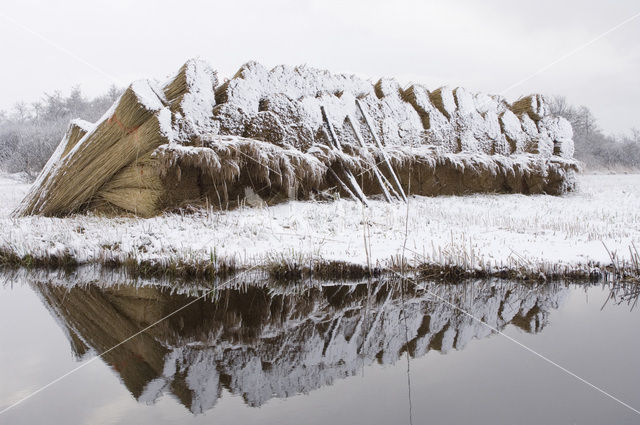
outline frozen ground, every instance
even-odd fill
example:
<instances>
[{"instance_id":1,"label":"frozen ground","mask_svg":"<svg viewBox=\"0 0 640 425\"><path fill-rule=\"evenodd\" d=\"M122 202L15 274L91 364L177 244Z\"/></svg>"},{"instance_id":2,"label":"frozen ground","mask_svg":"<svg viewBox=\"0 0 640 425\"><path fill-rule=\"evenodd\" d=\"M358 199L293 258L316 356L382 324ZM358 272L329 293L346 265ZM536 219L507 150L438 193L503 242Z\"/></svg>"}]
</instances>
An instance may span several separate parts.
<instances>
[{"instance_id":1,"label":"frozen ground","mask_svg":"<svg viewBox=\"0 0 640 425\"><path fill-rule=\"evenodd\" d=\"M112 258L133 258L166 263L176 259L191 262L213 258L232 259L240 266L286 261L338 260L350 263L380 265L397 264L405 246L405 259L415 263L429 262L460 265L468 269L523 268L532 271L611 263L603 243L622 258L629 258L629 248L633 242L640 249L640 175L581 175L579 192L565 196L483 195L438 197L434 198L412 197L407 205L373 201L368 209L348 199L331 203L293 202L265 208L247 208L225 212L205 212L185 216L172 214L150 219L126 218L109 219L83 215L60 219L42 217L10 218L10 214L28 188L27 184L17 182L8 176L0 177L0 248L21 255L44 256L68 253L82 263L100 262Z\"/></svg>"}]
</instances>

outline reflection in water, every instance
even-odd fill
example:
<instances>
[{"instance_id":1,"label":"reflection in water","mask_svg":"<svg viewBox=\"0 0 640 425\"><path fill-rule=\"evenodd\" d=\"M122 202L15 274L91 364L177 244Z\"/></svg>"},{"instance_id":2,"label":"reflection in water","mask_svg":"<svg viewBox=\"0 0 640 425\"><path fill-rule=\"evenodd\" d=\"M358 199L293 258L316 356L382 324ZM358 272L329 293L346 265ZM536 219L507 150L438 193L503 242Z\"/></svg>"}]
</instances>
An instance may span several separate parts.
<instances>
[{"instance_id":1,"label":"reflection in water","mask_svg":"<svg viewBox=\"0 0 640 425\"><path fill-rule=\"evenodd\" d=\"M322 285L284 290L255 286L219 291L212 297L200 300L103 356L103 360L117 373L133 396L140 402L153 403L164 393L173 393L191 412L200 413L215 406L223 388L243 397L248 405L259 406L273 397L286 397L332 384L336 379L354 375L365 366L374 362L389 364L396 362L405 353L413 357L422 356L430 350L443 352L464 348L471 339L489 336L492 330L457 310L431 298L428 293L387 282L346 286ZM180 293L164 287L119 285L110 287L84 286L69 287L38 283L35 288L66 331L74 353L80 358L91 350L101 353L196 298L199 294ZM498 330L510 323L528 332L538 333L547 323L550 310L556 307L567 291L562 285L531 286L494 281L460 285L430 285L430 289Z\"/></svg>"},{"instance_id":2,"label":"reflection in water","mask_svg":"<svg viewBox=\"0 0 640 425\"><path fill-rule=\"evenodd\" d=\"M610 303L621 305L628 305L632 311L638 305L638 301L640 298L640 284L637 282L629 282L625 283L617 282L613 282L609 287L609 296L605 304Z\"/></svg>"}]
</instances>

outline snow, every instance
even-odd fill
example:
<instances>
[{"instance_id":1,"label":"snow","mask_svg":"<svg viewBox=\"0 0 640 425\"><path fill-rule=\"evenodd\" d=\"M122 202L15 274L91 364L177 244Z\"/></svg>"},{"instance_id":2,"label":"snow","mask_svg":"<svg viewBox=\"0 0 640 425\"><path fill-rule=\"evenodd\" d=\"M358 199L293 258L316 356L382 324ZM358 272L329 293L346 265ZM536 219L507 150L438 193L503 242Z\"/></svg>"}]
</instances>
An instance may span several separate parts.
<instances>
[{"instance_id":1,"label":"snow","mask_svg":"<svg viewBox=\"0 0 640 425\"><path fill-rule=\"evenodd\" d=\"M338 74L332 74L326 71L304 66L295 67L279 66L269 70L257 62L247 62L238 72L237 76L230 80L227 90L228 95L234 105L248 113L257 112L260 100L267 94L277 92L282 93L290 98L295 99L307 96L315 96L319 92L333 93L347 91L359 96L366 94L373 94L373 88L371 83L353 76Z\"/></svg>"},{"instance_id":2,"label":"snow","mask_svg":"<svg viewBox=\"0 0 640 425\"><path fill-rule=\"evenodd\" d=\"M183 142L187 141L191 137L209 132L214 132L212 117L214 105L216 105L214 88L217 84L217 74L206 61L198 59L191 59L185 65L185 71L186 83L189 90L184 94L180 100L180 108L176 113L175 121L178 123L175 131L176 135L175 138Z\"/></svg>"},{"instance_id":3,"label":"snow","mask_svg":"<svg viewBox=\"0 0 640 425\"><path fill-rule=\"evenodd\" d=\"M494 268L506 266L537 270L553 265L571 267L592 263L607 264L611 261L603 245L624 257L632 243L640 245L640 175L581 175L579 192L560 197L544 195L498 195L446 196L433 198L411 197L408 205L371 199L368 209L354 201L344 199L328 203L294 201L268 207L238 209L230 211L204 211L190 215L169 214L149 219L131 218L107 218L89 215L54 218L37 216L14 218L8 216L29 186L6 176L0 177L0 247L24 255L42 256L69 253L81 263L98 262L105 259L132 256L139 259L163 262L170 259L188 262L209 259L214 250L219 258L233 259L239 267L278 261L336 260L360 264L387 265L402 255L406 229L406 258L418 264L426 260L442 264L457 264L469 268ZM370 246L368 260L364 247L365 232Z\"/></svg>"},{"instance_id":4,"label":"snow","mask_svg":"<svg viewBox=\"0 0 640 425\"><path fill-rule=\"evenodd\" d=\"M74 119L69 123L79 127L85 131L86 132L92 131L95 126L95 124L82 119Z\"/></svg>"},{"instance_id":5,"label":"snow","mask_svg":"<svg viewBox=\"0 0 640 425\"><path fill-rule=\"evenodd\" d=\"M0 173L0 217L5 218L9 216L13 210L21 201L31 186L31 184L27 183L25 176L18 174L4 174ZM3 224L1 233L2 236L7 229L5 223L1 223Z\"/></svg>"},{"instance_id":6,"label":"snow","mask_svg":"<svg viewBox=\"0 0 640 425\"><path fill-rule=\"evenodd\" d=\"M319 136L324 126L319 107L324 106L339 138L348 143L355 144L345 117L351 117L353 122L360 122L354 103L357 97L374 123L374 127L384 145L438 145L452 152L466 151L508 155L525 151L546 156L553 155L553 142L567 140L568 147L559 151L566 158L570 158L573 152L565 123L559 126L557 120L548 122L539 129L535 123L549 116L549 108L542 97L535 95L521 99L517 104L520 111L516 115L511 110L515 105L508 105L502 97L470 92L462 88L441 87L430 92L423 87L415 85L403 90L395 79L382 78L376 84L351 75L333 74L325 70L303 67L278 66L270 70L256 62L249 62L243 66L233 78L216 89L222 102L215 107L214 114L221 134L248 136L278 144L289 143L302 150L307 149L311 142L324 143ZM507 114L503 122L508 128L503 131L498 118ZM275 117L268 117L266 111L275 112ZM365 138L369 141L368 131L364 131ZM515 142L510 146L507 137Z\"/></svg>"},{"instance_id":7,"label":"snow","mask_svg":"<svg viewBox=\"0 0 640 425\"><path fill-rule=\"evenodd\" d=\"M528 137L522 128L522 124L516 115L511 110L505 110L500 118L505 136L511 140L514 144L513 149L513 153L520 153L524 151L524 147Z\"/></svg>"},{"instance_id":8,"label":"snow","mask_svg":"<svg viewBox=\"0 0 640 425\"><path fill-rule=\"evenodd\" d=\"M149 80L136 80L131 85L131 87L141 105L148 110L155 111L162 109L166 100L161 89L154 83Z\"/></svg>"}]
</instances>

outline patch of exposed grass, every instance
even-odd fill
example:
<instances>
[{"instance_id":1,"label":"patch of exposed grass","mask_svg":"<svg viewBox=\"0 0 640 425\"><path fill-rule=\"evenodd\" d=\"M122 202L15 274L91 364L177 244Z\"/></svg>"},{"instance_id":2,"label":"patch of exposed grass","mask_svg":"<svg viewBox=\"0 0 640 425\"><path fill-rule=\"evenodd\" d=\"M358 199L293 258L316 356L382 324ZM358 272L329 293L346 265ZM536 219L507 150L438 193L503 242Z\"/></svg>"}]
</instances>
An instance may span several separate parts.
<instances>
[{"instance_id":1,"label":"patch of exposed grass","mask_svg":"<svg viewBox=\"0 0 640 425\"><path fill-rule=\"evenodd\" d=\"M308 258L292 252L287 256L283 255L268 257L254 263L258 271L263 271L275 282L293 282L308 279L318 279L342 281L352 281L404 272L413 274L425 279L444 282L458 282L468 279L499 278L525 282L566 281L596 282L600 280L629 283L640 283L640 270L637 252L634 247L631 260L618 260L608 265L588 264L577 266L568 266L545 264L536 267L513 264L498 268L476 266L472 268L454 263L439 264L433 262L391 258L386 266L369 267L368 265L343 261ZM53 269L72 271L80 265L93 265L116 271L121 271L131 278L149 279L153 278L180 281L209 281L219 278L225 278L247 269L248 265L239 266L234 259L220 258L213 251L207 260L188 256L175 259L149 260L132 255L103 257L98 261L80 264L74 256L68 252L38 256L29 254L21 256L9 248L0 248L0 268Z\"/></svg>"},{"instance_id":2,"label":"patch of exposed grass","mask_svg":"<svg viewBox=\"0 0 640 425\"><path fill-rule=\"evenodd\" d=\"M9 268L17 268L22 267L27 269L38 268L60 269L68 271L76 268L79 265L74 256L67 252L60 254L54 254L42 256L36 256L29 254L22 256L6 248L0 248L0 267Z\"/></svg>"},{"instance_id":3,"label":"patch of exposed grass","mask_svg":"<svg viewBox=\"0 0 640 425\"><path fill-rule=\"evenodd\" d=\"M417 269L421 277L432 280L439 280L448 282L469 279L499 278L517 281L556 281L560 280L567 281L597 282L603 279L610 279L610 275L598 267L588 267L568 269L561 270L551 267L537 269L515 268L487 269L467 269L458 265L447 264L443 265L429 263L425 263L418 266Z\"/></svg>"},{"instance_id":4,"label":"patch of exposed grass","mask_svg":"<svg viewBox=\"0 0 640 425\"><path fill-rule=\"evenodd\" d=\"M240 271L236 266L235 262L216 259L187 261L183 259L161 261L141 260L131 255L121 259L111 259L105 262L101 265L113 269L122 269L130 278L158 278L172 280L213 280L214 278L230 276L239 271Z\"/></svg>"},{"instance_id":5,"label":"patch of exposed grass","mask_svg":"<svg viewBox=\"0 0 640 425\"><path fill-rule=\"evenodd\" d=\"M380 268L373 268L370 270L368 266L359 264L339 261L325 261L321 260L308 264L292 261L277 261L269 263L266 267L266 270L272 279L278 281L294 281L312 278L331 280L340 280L344 281L353 280L359 280L364 278L381 276L385 272Z\"/></svg>"}]
</instances>

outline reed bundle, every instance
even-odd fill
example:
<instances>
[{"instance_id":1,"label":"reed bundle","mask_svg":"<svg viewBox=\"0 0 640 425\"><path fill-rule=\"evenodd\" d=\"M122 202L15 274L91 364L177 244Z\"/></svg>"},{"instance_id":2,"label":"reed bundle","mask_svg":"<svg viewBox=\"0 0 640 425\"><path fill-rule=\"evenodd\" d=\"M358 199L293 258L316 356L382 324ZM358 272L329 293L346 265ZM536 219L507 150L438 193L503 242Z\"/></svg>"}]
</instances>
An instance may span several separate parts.
<instances>
[{"instance_id":1,"label":"reed bundle","mask_svg":"<svg viewBox=\"0 0 640 425\"><path fill-rule=\"evenodd\" d=\"M189 63L184 63L186 64L182 65L178 72L172 80L163 87L163 91L168 101L172 102L179 98L187 92L189 88L189 82L187 76L187 70Z\"/></svg>"},{"instance_id":2,"label":"reed bundle","mask_svg":"<svg viewBox=\"0 0 640 425\"><path fill-rule=\"evenodd\" d=\"M164 130L154 109L159 109L162 105L158 98L150 108L148 100L135 91L150 87L136 87L135 83L124 92L115 108L106 115L93 131L85 134L65 156L61 158L58 168L65 171L50 174L35 192L28 195L21 205L19 213L24 214L60 215L78 211L96 193L101 186L112 178L119 170L167 141Z\"/></svg>"},{"instance_id":3,"label":"reed bundle","mask_svg":"<svg viewBox=\"0 0 640 425\"><path fill-rule=\"evenodd\" d=\"M217 74L209 65L200 60L193 59L186 62L172 79L162 87L165 98L170 103L172 112L178 111L184 116L190 113L183 109L183 101L188 95L206 97L206 95L198 92L203 89L209 91L210 101L215 105L215 99L214 88L218 83ZM202 101L206 99L198 99Z\"/></svg>"},{"instance_id":4,"label":"reed bundle","mask_svg":"<svg viewBox=\"0 0 640 425\"><path fill-rule=\"evenodd\" d=\"M429 130L431 127L431 119L430 112L431 106L428 93L423 87L412 85L403 91L403 101L410 103L417 112L421 119L424 129Z\"/></svg>"},{"instance_id":5,"label":"reed bundle","mask_svg":"<svg viewBox=\"0 0 640 425\"><path fill-rule=\"evenodd\" d=\"M529 95L519 99L511 105L511 109L517 116L525 113L536 122L541 120L544 116L548 114L548 109L543 95Z\"/></svg>"},{"instance_id":6,"label":"reed bundle","mask_svg":"<svg viewBox=\"0 0 640 425\"><path fill-rule=\"evenodd\" d=\"M162 187L162 182L155 161L152 160L150 153L135 161L118 172L111 180L104 184L100 190L123 188L131 187L160 190Z\"/></svg>"},{"instance_id":7,"label":"reed bundle","mask_svg":"<svg viewBox=\"0 0 640 425\"><path fill-rule=\"evenodd\" d=\"M156 162L151 158L151 154L147 154L121 170L110 180L102 186L98 192L93 196L92 209L108 210L109 203L121 209L138 215L147 217L156 214L161 206L161 202L164 191L164 185L160 177Z\"/></svg>"},{"instance_id":8,"label":"reed bundle","mask_svg":"<svg viewBox=\"0 0 640 425\"><path fill-rule=\"evenodd\" d=\"M109 211L108 205L112 205L124 210L143 217L150 217L156 215L159 209L159 204L163 194L162 190L131 187L122 187L124 188L108 189L102 190L98 195L93 206L96 210L104 210Z\"/></svg>"},{"instance_id":9,"label":"reed bundle","mask_svg":"<svg viewBox=\"0 0 640 425\"><path fill-rule=\"evenodd\" d=\"M92 124L82 120L72 120L67 131L63 140L66 140L62 154L62 157L66 156L75 146L87 133Z\"/></svg>"}]
</instances>

